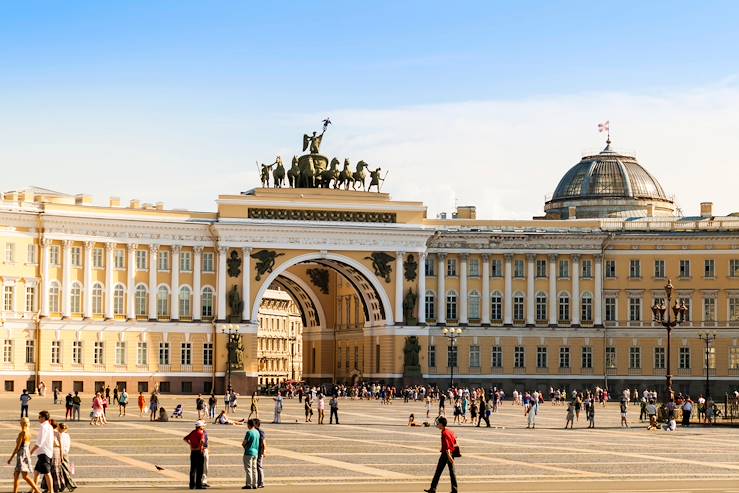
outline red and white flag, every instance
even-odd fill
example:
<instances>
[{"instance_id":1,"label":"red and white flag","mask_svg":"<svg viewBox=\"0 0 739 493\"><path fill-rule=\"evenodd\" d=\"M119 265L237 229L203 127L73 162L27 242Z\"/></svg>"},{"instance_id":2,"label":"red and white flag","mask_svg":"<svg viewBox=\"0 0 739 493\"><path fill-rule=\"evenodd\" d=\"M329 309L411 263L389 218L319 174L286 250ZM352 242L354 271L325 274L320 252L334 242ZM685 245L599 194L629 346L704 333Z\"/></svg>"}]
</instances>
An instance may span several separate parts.
<instances>
[{"instance_id":1,"label":"red and white flag","mask_svg":"<svg viewBox=\"0 0 739 493\"><path fill-rule=\"evenodd\" d=\"M609 132L609 121L604 121L606 122L600 123L598 125L598 130L600 133L605 132Z\"/></svg>"}]
</instances>

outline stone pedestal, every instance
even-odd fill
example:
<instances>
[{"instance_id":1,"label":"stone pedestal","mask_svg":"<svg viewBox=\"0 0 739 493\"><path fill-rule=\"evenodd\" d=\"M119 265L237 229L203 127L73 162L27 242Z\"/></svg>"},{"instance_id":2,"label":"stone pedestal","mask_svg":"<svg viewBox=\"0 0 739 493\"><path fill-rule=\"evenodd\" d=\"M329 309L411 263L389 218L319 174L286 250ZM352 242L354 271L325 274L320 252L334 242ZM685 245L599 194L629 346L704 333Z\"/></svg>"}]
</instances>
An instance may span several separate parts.
<instances>
[{"instance_id":1,"label":"stone pedestal","mask_svg":"<svg viewBox=\"0 0 739 493\"><path fill-rule=\"evenodd\" d=\"M258 390L258 381L257 377L246 375L245 371L241 370L234 370L231 375L231 386L235 392L243 396L249 395L253 392Z\"/></svg>"}]
</instances>

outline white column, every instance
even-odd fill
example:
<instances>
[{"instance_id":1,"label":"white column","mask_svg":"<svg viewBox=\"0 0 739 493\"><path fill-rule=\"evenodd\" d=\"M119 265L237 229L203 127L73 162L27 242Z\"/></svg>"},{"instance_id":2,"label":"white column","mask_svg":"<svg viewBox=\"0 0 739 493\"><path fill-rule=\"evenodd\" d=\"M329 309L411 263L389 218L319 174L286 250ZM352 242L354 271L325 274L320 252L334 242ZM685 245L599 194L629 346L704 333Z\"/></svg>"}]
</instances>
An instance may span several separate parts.
<instances>
[{"instance_id":1,"label":"white column","mask_svg":"<svg viewBox=\"0 0 739 493\"><path fill-rule=\"evenodd\" d=\"M221 321L225 321L227 316L226 311L226 300L227 296L226 287L226 277L227 273L226 268L226 256L227 248L223 247L218 247L218 267L217 306L217 320Z\"/></svg>"},{"instance_id":2,"label":"white column","mask_svg":"<svg viewBox=\"0 0 739 493\"><path fill-rule=\"evenodd\" d=\"M490 262L488 254L483 254L482 257L483 262L482 267L482 295L481 300L482 318L481 322L483 326L490 326L490 302L491 304L490 295Z\"/></svg>"},{"instance_id":3,"label":"white column","mask_svg":"<svg viewBox=\"0 0 739 493\"><path fill-rule=\"evenodd\" d=\"M251 309L250 305L251 299L250 285L251 279L251 248L247 247L242 248L243 265L242 288L242 299L243 303L242 320L247 321L251 320Z\"/></svg>"},{"instance_id":4,"label":"white column","mask_svg":"<svg viewBox=\"0 0 739 493\"><path fill-rule=\"evenodd\" d=\"M422 252L418 256L418 298L417 296L418 304L417 318L419 324L424 325L426 322L425 301L426 283L425 267L426 263L426 254Z\"/></svg>"},{"instance_id":5,"label":"white column","mask_svg":"<svg viewBox=\"0 0 739 493\"><path fill-rule=\"evenodd\" d=\"M468 325L468 274L467 270L468 264L468 254L462 253L460 261L460 302L459 325Z\"/></svg>"},{"instance_id":6,"label":"white column","mask_svg":"<svg viewBox=\"0 0 739 493\"><path fill-rule=\"evenodd\" d=\"M403 289L404 285L403 278L403 252L396 252L395 267L395 308L394 319L395 325L401 325L405 323L403 319Z\"/></svg>"},{"instance_id":7,"label":"white column","mask_svg":"<svg viewBox=\"0 0 739 493\"><path fill-rule=\"evenodd\" d=\"M62 314L65 319L71 316L71 246L72 242L66 239L63 243L63 300L62 298L63 309Z\"/></svg>"},{"instance_id":8,"label":"white column","mask_svg":"<svg viewBox=\"0 0 739 493\"><path fill-rule=\"evenodd\" d=\"M549 255L549 267L550 271L549 276L549 326L556 326L558 322L557 299L557 254Z\"/></svg>"},{"instance_id":9,"label":"white column","mask_svg":"<svg viewBox=\"0 0 739 493\"><path fill-rule=\"evenodd\" d=\"M49 248L51 241L46 238L42 238L41 243L41 268L42 282L40 286L42 292L40 293L42 302L41 305L41 317L49 317L49 286L51 279L49 266L50 260Z\"/></svg>"},{"instance_id":10,"label":"white column","mask_svg":"<svg viewBox=\"0 0 739 493\"><path fill-rule=\"evenodd\" d=\"M512 305L512 254L505 254L504 281L504 325L512 325L513 320Z\"/></svg>"},{"instance_id":11,"label":"white column","mask_svg":"<svg viewBox=\"0 0 739 493\"><path fill-rule=\"evenodd\" d=\"M446 263L445 261L446 255L445 253L438 253L437 256L438 260L437 291L437 324L441 325L446 324L446 298L445 285Z\"/></svg>"},{"instance_id":12,"label":"white column","mask_svg":"<svg viewBox=\"0 0 739 493\"><path fill-rule=\"evenodd\" d=\"M84 293L83 312L84 318L90 318L93 316L92 307L92 299L93 275L92 277L93 268L92 255L95 242L90 241L85 242L84 261Z\"/></svg>"},{"instance_id":13,"label":"white column","mask_svg":"<svg viewBox=\"0 0 739 493\"><path fill-rule=\"evenodd\" d=\"M580 326L580 280L579 275L580 259L580 255L572 255L572 304L571 302L572 309L571 324L574 326Z\"/></svg>"},{"instance_id":14,"label":"white column","mask_svg":"<svg viewBox=\"0 0 739 493\"><path fill-rule=\"evenodd\" d=\"M602 326L602 298L603 294L602 277L602 255L595 255L595 269L594 273L595 277L595 282L594 305L593 307L594 311L594 326Z\"/></svg>"},{"instance_id":15,"label":"white column","mask_svg":"<svg viewBox=\"0 0 739 493\"><path fill-rule=\"evenodd\" d=\"M158 245L152 243L149 247L149 320L157 320L157 267Z\"/></svg>"},{"instance_id":16,"label":"white column","mask_svg":"<svg viewBox=\"0 0 739 493\"><path fill-rule=\"evenodd\" d=\"M135 259L135 253L138 246L137 244L128 244L127 247L127 304L127 318L133 320L136 318L135 307L135 274L136 270Z\"/></svg>"},{"instance_id":17,"label":"white column","mask_svg":"<svg viewBox=\"0 0 739 493\"><path fill-rule=\"evenodd\" d=\"M115 243L106 243L105 248L106 257L105 262L105 289L106 293L105 298L105 318L110 319L114 318L113 302L114 284L113 275L114 251Z\"/></svg>"},{"instance_id":18,"label":"white column","mask_svg":"<svg viewBox=\"0 0 739 493\"><path fill-rule=\"evenodd\" d=\"M203 247L201 246L195 246L193 249L193 301L192 305L193 309L192 318L194 321L201 320L201 274L201 262Z\"/></svg>"},{"instance_id":19,"label":"white column","mask_svg":"<svg viewBox=\"0 0 739 493\"><path fill-rule=\"evenodd\" d=\"M181 249L180 245L173 245L171 249L172 253L171 276L171 320L179 320L180 316L179 311L179 271L180 253Z\"/></svg>"},{"instance_id":20,"label":"white column","mask_svg":"<svg viewBox=\"0 0 739 493\"><path fill-rule=\"evenodd\" d=\"M533 326L535 323L535 269L535 255L529 253L527 256L527 310L526 322L527 326Z\"/></svg>"}]
</instances>

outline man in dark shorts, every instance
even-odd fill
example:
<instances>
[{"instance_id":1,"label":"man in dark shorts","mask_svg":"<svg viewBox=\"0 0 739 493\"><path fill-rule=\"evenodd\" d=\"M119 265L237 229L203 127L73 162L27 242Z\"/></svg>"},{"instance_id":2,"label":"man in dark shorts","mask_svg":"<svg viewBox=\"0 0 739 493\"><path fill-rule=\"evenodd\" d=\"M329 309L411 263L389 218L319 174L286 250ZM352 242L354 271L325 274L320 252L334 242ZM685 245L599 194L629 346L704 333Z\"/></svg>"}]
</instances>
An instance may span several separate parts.
<instances>
[{"instance_id":1,"label":"man in dark shorts","mask_svg":"<svg viewBox=\"0 0 739 493\"><path fill-rule=\"evenodd\" d=\"M38 418L40 426L35 443L31 450L31 455L37 455L37 462L34 471L34 480L38 483L38 479L39 475L44 476L49 493L54 493L53 479L51 474L54 442L54 431L49 422L50 417L49 412L44 410L39 413Z\"/></svg>"}]
</instances>

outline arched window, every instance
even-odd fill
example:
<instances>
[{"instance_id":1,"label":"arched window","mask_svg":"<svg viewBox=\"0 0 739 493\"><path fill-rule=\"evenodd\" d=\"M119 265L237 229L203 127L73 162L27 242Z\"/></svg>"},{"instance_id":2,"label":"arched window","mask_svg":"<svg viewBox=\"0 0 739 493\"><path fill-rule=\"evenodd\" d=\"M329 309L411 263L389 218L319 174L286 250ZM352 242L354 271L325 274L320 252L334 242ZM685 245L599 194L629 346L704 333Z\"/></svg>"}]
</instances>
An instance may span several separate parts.
<instances>
[{"instance_id":1,"label":"arched window","mask_svg":"<svg viewBox=\"0 0 739 493\"><path fill-rule=\"evenodd\" d=\"M452 290L447 293L446 300L446 316L447 320L457 320L457 296L456 291Z\"/></svg>"},{"instance_id":2,"label":"arched window","mask_svg":"<svg viewBox=\"0 0 739 493\"><path fill-rule=\"evenodd\" d=\"M137 317L146 317L148 313L148 294L147 289L145 285L137 285L135 292L135 313Z\"/></svg>"},{"instance_id":3,"label":"arched window","mask_svg":"<svg viewBox=\"0 0 739 493\"><path fill-rule=\"evenodd\" d=\"M468 313L470 319L480 319L480 295L475 289L469 293L468 300Z\"/></svg>"},{"instance_id":4,"label":"arched window","mask_svg":"<svg viewBox=\"0 0 739 493\"><path fill-rule=\"evenodd\" d=\"M157 318L168 318L170 314L169 305L169 289L165 286L159 286L157 293Z\"/></svg>"},{"instance_id":5,"label":"arched window","mask_svg":"<svg viewBox=\"0 0 739 493\"><path fill-rule=\"evenodd\" d=\"M103 315L103 287L100 283L96 283L93 285L92 296L92 311L93 315Z\"/></svg>"},{"instance_id":6,"label":"arched window","mask_svg":"<svg viewBox=\"0 0 739 493\"><path fill-rule=\"evenodd\" d=\"M568 293L560 293L559 298L559 321L570 321L570 299Z\"/></svg>"},{"instance_id":7,"label":"arched window","mask_svg":"<svg viewBox=\"0 0 739 493\"><path fill-rule=\"evenodd\" d=\"M71 287L70 300L70 309L73 314L77 314L81 313L82 290L81 286L78 282L74 282Z\"/></svg>"},{"instance_id":8,"label":"arched window","mask_svg":"<svg viewBox=\"0 0 739 493\"><path fill-rule=\"evenodd\" d=\"M114 287L113 300L113 311L115 316L125 316L125 288L122 284L118 284Z\"/></svg>"},{"instance_id":9,"label":"arched window","mask_svg":"<svg viewBox=\"0 0 739 493\"><path fill-rule=\"evenodd\" d=\"M539 292L536 296L536 321L547 321L547 296L544 292Z\"/></svg>"},{"instance_id":10,"label":"arched window","mask_svg":"<svg viewBox=\"0 0 739 493\"><path fill-rule=\"evenodd\" d=\"M49 291L48 295L49 299L49 313L60 313L60 294L59 283L55 281L52 281L49 286Z\"/></svg>"},{"instance_id":11,"label":"arched window","mask_svg":"<svg viewBox=\"0 0 739 493\"><path fill-rule=\"evenodd\" d=\"M513 299L513 319L516 321L524 321L524 295L521 293L515 293Z\"/></svg>"},{"instance_id":12,"label":"arched window","mask_svg":"<svg viewBox=\"0 0 739 493\"><path fill-rule=\"evenodd\" d=\"M581 322L592 322L593 318L593 304L592 295L587 292L583 294L581 301Z\"/></svg>"},{"instance_id":13,"label":"arched window","mask_svg":"<svg viewBox=\"0 0 739 493\"><path fill-rule=\"evenodd\" d=\"M503 317L502 316L502 295L498 292L494 292L491 296L491 319L495 321L501 321Z\"/></svg>"},{"instance_id":14,"label":"arched window","mask_svg":"<svg viewBox=\"0 0 739 493\"><path fill-rule=\"evenodd\" d=\"M428 289L425 294L425 311L426 319L428 320L436 318L435 309L436 309L435 302L436 304L435 296L434 292Z\"/></svg>"},{"instance_id":15,"label":"arched window","mask_svg":"<svg viewBox=\"0 0 739 493\"><path fill-rule=\"evenodd\" d=\"M209 319L213 317L213 289L209 287L205 287L202 289L201 304L201 316L205 319Z\"/></svg>"},{"instance_id":16,"label":"arched window","mask_svg":"<svg viewBox=\"0 0 739 493\"><path fill-rule=\"evenodd\" d=\"M184 286L180 288L179 297L179 316L183 318L191 318L191 292L190 287Z\"/></svg>"}]
</instances>

